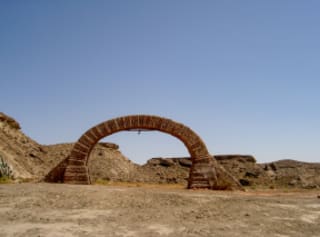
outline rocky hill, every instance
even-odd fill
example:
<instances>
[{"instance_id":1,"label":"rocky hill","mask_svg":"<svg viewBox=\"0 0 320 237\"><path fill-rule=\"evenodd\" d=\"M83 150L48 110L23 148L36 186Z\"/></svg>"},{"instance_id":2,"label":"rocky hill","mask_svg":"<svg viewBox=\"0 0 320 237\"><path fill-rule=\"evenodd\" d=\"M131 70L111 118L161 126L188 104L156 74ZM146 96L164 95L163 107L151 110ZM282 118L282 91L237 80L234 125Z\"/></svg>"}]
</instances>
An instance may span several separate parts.
<instances>
[{"instance_id":1,"label":"rocky hill","mask_svg":"<svg viewBox=\"0 0 320 237\"><path fill-rule=\"evenodd\" d=\"M247 155L215 155L215 159L229 172L240 181L243 186L263 187L274 188L281 187L312 188L320 188L320 163L310 163L291 160L283 160L262 164L258 164L253 156ZM150 173L147 179L161 183L184 183L188 176L189 168L191 165L191 160L187 156L182 158L155 158L151 159L143 166L141 168Z\"/></svg>"},{"instance_id":2,"label":"rocky hill","mask_svg":"<svg viewBox=\"0 0 320 237\"><path fill-rule=\"evenodd\" d=\"M24 134L21 130L19 123L12 118L0 112L0 162L7 165L10 169L12 178L19 180L42 180L49 172L52 169L68 156L73 146L72 143L59 144L46 146L38 143ZM90 170L92 170L91 174L94 180L99 178L103 179L118 180L130 180L131 175L133 176L135 169L137 166L121 154L117 145L108 143L99 143L93 150L91 154L89 165Z\"/></svg>"},{"instance_id":3,"label":"rocky hill","mask_svg":"<svg viewBox=\"0 0 320 237\"><path fill-rule=\"evenodd\" d=\"M12 176L17 178L26 179L32 179L44 175L47 169L44 159L46 152L43 147L33 140L24 134L20 129L19 123L12 118L8 116L3 113L0 113L0 152L1 162L8 164L12 172Z\"/></svg>"},{"instance_id":4,"label":"rocky hill","mask_svg":"<svg viewBox=\"0 0 320 237\"><path fill-rule=\"evenodd\" d=\"M93 183L98 180L113 181L160 183L180 183L186 185L190 167L191 161L189 157L175 158L153 158L148 160L146 164L141 166L134 163L122 155L117 145L109 143L100 143L95 146L89 158L89 169ZM68 156L73 146L73 143L58 144L46 146L38 143L27 136L21 130L20 124L12 118L0 112L0 168L6 166L10 171L10 175L16 180L44 180L48 173ZM275 162L263 164L257 164L255 158L249 155L216 155L215 157L222 166L233 175L238 178L242 186L282 187L320 188L320 163L309 163L290 160L283 160Z\"/></svg>"}]
</instances>

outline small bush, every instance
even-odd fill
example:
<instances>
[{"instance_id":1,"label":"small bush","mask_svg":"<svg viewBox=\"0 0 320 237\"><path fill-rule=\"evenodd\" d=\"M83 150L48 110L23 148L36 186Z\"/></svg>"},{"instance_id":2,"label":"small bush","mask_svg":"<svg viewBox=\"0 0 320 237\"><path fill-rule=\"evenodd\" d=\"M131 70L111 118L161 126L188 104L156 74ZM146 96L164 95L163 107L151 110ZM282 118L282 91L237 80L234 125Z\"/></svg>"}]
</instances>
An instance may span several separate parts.
<instances>
[{"instance_id":1,"label":"small bush","mask_svg":"<svg viewBox=\"0 0 320 237\"><path fill-rule=\"evenodd\" d=\"M108 179L98 179L93 183L100 185L106 185L110 184L110 180Z\"/></svg>"},{"instance_id":2,"label":"small bush","mask_svg":"<svg viewBox=\"0 0 320 237\"><path fill-rule=\"evenodd\" d=\"M0 184L5 184L13 182L12 181L10 178L6 177L0 177Z\"/></svg>"},{"instance_id":3,"label":"small bush","mask_svg":"<svg viewBox=\"0 0 320 237\"><path fill-rule=\"evenodd\" d=\"M1 155L0 156L0 177L2 180L11 179L12 177L12 171L10 167L5 161Z\"/></svg>"}]
</instances>

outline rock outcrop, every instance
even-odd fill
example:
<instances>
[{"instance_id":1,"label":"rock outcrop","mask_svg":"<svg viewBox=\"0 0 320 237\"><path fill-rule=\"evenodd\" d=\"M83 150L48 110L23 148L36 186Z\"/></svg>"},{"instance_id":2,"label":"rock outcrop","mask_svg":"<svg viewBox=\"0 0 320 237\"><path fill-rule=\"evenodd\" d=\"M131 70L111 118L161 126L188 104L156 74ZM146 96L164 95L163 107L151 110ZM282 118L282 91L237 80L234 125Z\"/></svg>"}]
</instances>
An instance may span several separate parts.
<instances>
[{"instance_id":1,"label":"rock outcrop","mask_svg":"<svg viewBox=\"0 0 320 237\"><path fill-rule=\"evenodd\" d=\"M288 188L292 187L299 188L320 188L320 163L310 163L291 160L282 160L270 163L260 164L256 163L256 159L250 155L237 155L215 155L215 158L221 166L225 168L230 173L239 180L242 185L252 187L281 188L285 187ZM148 179L160 183L185 183L188 176L189 169L191 162L190 158L186 157L180 158L152 158L144 165L142 167L145 172L149 172Z\"/></svg>"},{"instance_id":2,"label":"rock outcrop","mask_svg":"<svg viewBox=\"0 0 320 237\"><path fill-rule=\"evenodd\" d=\"M5 163L9 166L12 171L12 176L15 178L28 179L32 179L45 174L42 172L44 165L43 157L46 152L44 148L36 142L24 134L20 129L20 125L12 118L8 116L3 113L0 113L0 155Z\"/></svg>"},{"instance_id":3,"label":"rock outcrop","mask_svg":"<svg viewBox=\"0 0 320 237\"><path fill-rule=\"evenodd\" d=\"M0 113L0 122L3 123L7 124L8 125L12 128L15 129L21 129L20 125L16 120L9 116L1 112Z\"/></svg>"},{"instance_id":4,"label":"rock outcrop","mask_svg":"<svg viewBox=\"0 0 320 237\"><path fill-rule=\"evenodd\" d=\"M292 160L279 160L281 161L270 162L272 163L258 164L268 176L272 182L276 183L283 186L296 187L309 189L312 188L320 188L320 163L313 163L303 162Z\"/></svg>"}]
</instances>

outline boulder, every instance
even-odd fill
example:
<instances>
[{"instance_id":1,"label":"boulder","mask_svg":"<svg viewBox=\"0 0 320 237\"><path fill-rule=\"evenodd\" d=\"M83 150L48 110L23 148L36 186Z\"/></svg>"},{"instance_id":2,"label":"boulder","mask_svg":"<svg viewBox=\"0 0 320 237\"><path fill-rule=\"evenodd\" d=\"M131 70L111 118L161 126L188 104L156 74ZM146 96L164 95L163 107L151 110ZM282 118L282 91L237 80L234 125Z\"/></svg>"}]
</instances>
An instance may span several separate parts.
<instances>
[{"instance_id":1,"label":"boulder","mask_svg":"<svg viewBox=\"0 0 320 237\"><path fill-rule=\"evenodd\" d=\"M105 142L100 142L99 145L101 145L102 147L118 150L119 149L119 145L113 143Z\"/></svg>"},{"instance_id":2,"label":"boulder","mask_svg":"<svg viewBox=\"0 0 320 237\"><path fill-rule=\"evenodd\" d=\"M218 161L225 161L229 160L236 161L245 163L247 162L256 163L256 159L251 155L242 155L236 154L233 154L229 155L214 155L214 158Z\"/></svg>"},{"instance_id":3,"label":"boulder","mask_svg":"<svg viewBox=\"0 0 320 237\"><path fill-rule=\"evenodd\" d=\"M186 167L191 167L192 166L192 162L190 158L180 158L182 159L178 159L180 160L178 161L181 166Z\"/></svg>"}]
</instances>

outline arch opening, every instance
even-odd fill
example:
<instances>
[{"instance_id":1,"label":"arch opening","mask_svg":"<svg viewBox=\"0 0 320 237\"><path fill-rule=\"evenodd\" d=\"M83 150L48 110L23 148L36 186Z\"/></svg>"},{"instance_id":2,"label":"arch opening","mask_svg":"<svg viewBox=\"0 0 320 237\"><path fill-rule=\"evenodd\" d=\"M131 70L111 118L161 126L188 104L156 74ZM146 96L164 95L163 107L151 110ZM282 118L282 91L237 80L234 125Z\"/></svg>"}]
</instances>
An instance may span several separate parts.
<instances>
[{"instance_id":1,"label":"arch opening","mask_svg":"<svg viewBox=\"0 0 320 237\"><path fill-rule=\"evenodd\" d=\"M161 132L154 130L136 130L132 131L122 131L108 136L101 139L98 143L110 143L117 144L122 154L132 162L138 165L145 165L152 158L168 158L189 157L190 155L187 149L183 143L177 138ZM91 158L89 158L89 163L91 162Z\"/></svg>"}]
</instances>

